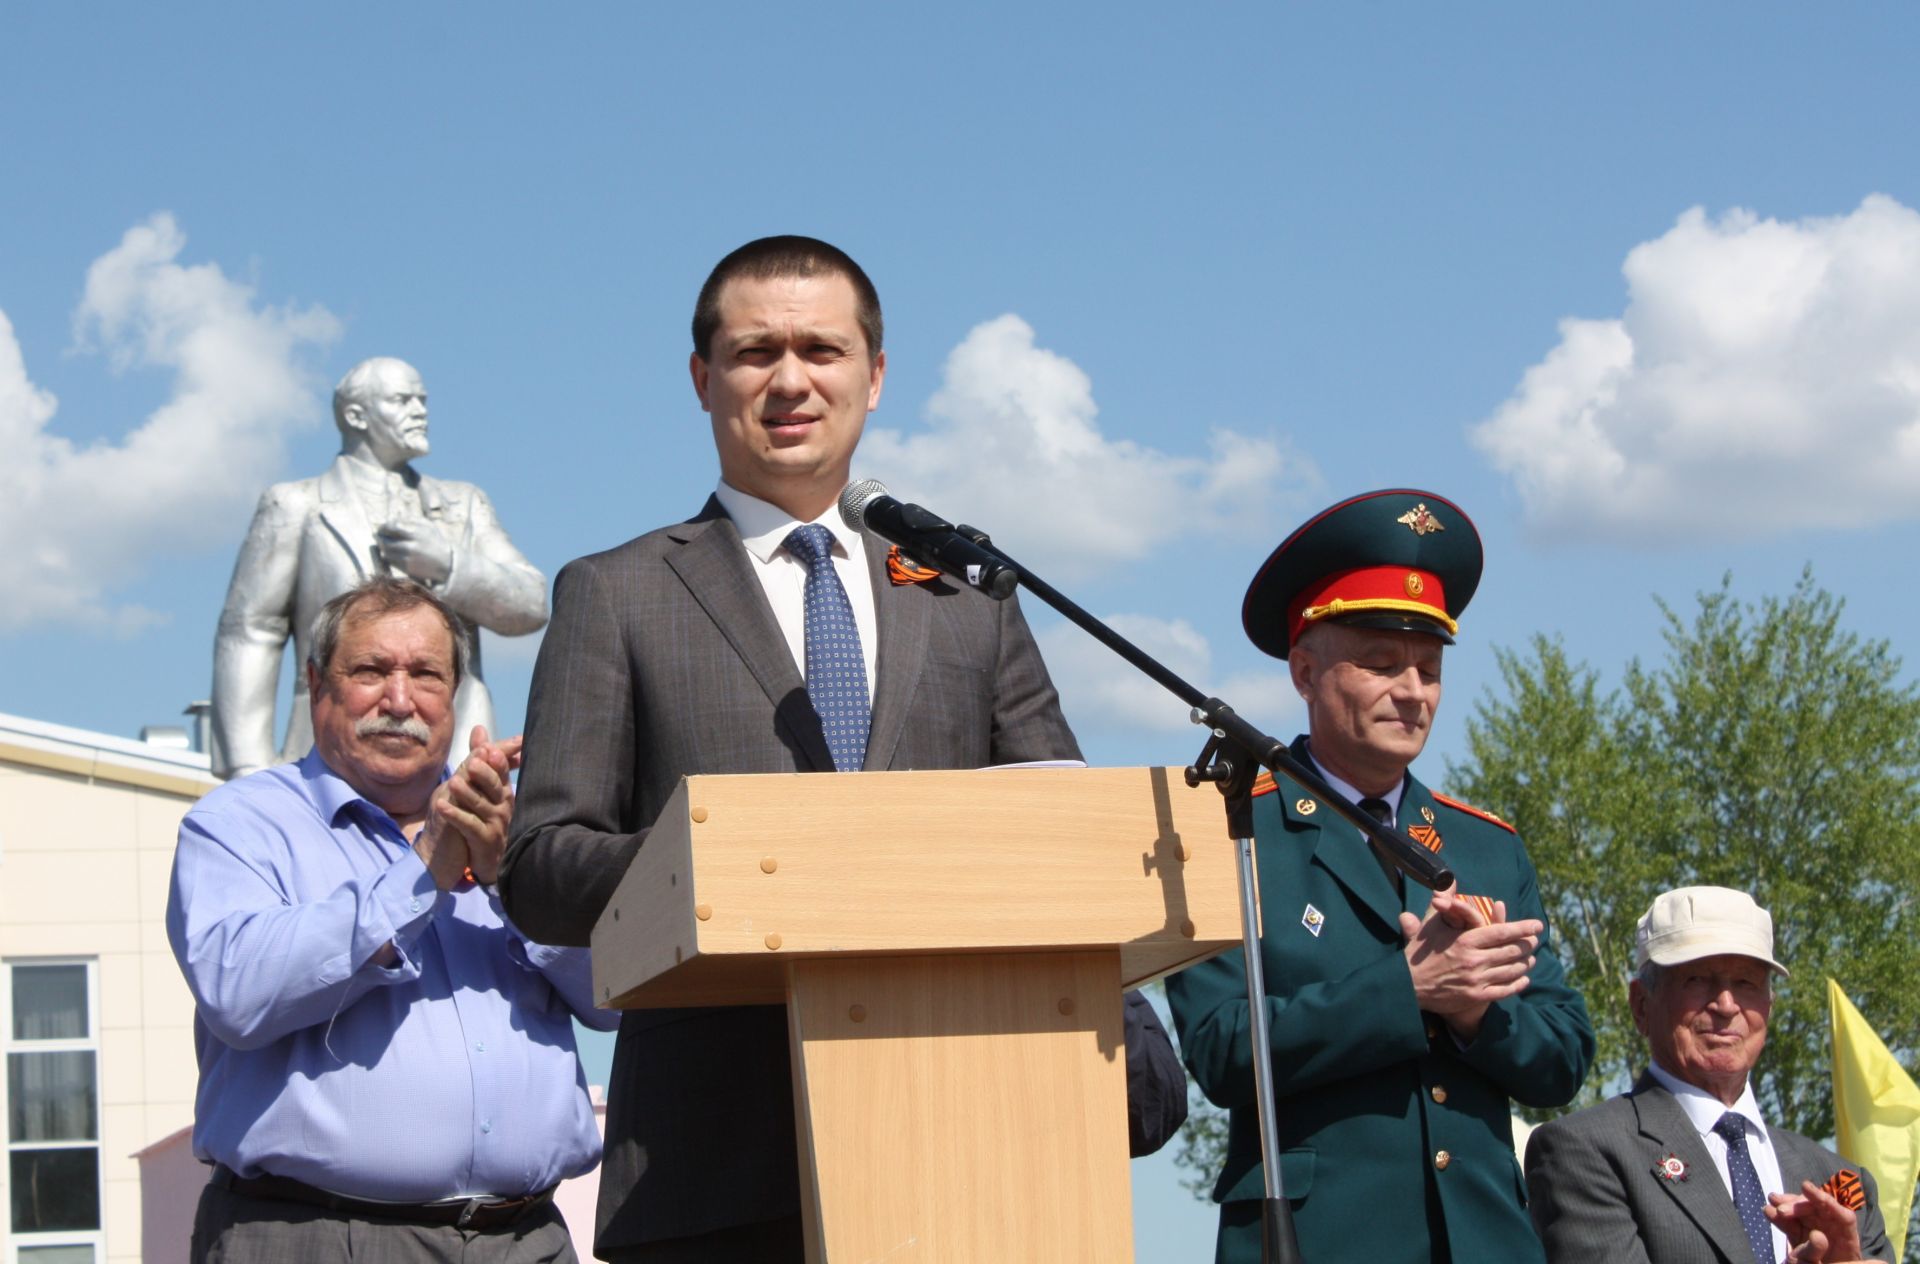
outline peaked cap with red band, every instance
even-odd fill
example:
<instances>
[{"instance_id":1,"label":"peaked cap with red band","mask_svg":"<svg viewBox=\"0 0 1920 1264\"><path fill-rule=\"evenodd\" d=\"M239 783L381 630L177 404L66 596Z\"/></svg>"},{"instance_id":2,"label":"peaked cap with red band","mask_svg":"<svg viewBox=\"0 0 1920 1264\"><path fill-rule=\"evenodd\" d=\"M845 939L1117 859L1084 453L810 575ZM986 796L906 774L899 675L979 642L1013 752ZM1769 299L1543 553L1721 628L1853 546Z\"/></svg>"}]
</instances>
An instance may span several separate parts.
<instances>
[{"instance_id":1,"label":"peaked cap with red band","mask_svg":"<svg viewBox=\"0 0 1920 1264\"><path fill-rule=\"evenodd\" d=\"M1481 542L1473 524L1459 508L1444 497L1414 489L1387 489L1354 496L1317 514L1278 546L1256 574L1243 602L1243 626L1256 647L1283 660L1306 627L1325 618L1349 625L1426 632L1451 645L1459 617L1478 587L1483 561Z\"/></svg>"}]
</instances>

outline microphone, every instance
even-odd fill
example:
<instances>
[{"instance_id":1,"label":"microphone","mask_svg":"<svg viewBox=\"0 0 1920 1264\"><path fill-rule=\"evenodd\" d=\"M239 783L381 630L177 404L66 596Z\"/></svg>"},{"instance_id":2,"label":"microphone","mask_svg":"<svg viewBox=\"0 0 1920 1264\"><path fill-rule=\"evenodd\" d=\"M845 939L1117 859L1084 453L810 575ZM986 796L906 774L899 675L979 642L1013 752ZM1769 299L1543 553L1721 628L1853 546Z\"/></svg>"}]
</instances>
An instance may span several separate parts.
<instances>
[{"instance_id":1,"label":"microphone","mask_svg":"<svg viewBox=\"0 0 1920 1264\"><path fill-rule=\"evenodd\" d=\"M1009 596L1019 584L1020 573L993 551L963 534L958 527L921 506L895 500L880 481L869 479L850 483L840 494L838 505L843 520L856 530L864 527L901 548L919 562L961 579L996 600Z\"/></svg>"}]
</instances>

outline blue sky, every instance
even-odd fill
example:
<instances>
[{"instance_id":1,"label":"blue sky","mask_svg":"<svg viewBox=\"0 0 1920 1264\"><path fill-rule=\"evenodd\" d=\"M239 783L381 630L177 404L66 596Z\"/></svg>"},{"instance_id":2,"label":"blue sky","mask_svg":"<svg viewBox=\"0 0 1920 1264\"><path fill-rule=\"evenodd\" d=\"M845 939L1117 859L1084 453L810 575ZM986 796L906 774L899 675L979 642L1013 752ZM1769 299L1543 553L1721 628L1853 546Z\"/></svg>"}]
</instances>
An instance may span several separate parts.
<instances>
[{"instance_id":1,"label":"blue sky","mask_svg":"<svg viewBox=\"0 0 1920 1264\"><path fill-rule=\"evenodd\" d=\"M418 365L432 394L433 474L481 483L520 546L543 571L696 510L717 472L685 369L691 298L714 259L754 235L801 231L834 240L864 262L886 300L890 379L856 472L993 533L1010 552L1283 737L1300 722L1281 675L1237 630L1244 582L1294 521L1352 491L1404 484L1447 493L1479 522L1489 570L1448 664L1448 702L1424 767L1436 780L1492 670L1492 651L1545 631L1606 672L1659 650L1656 593L1683 607L1729 572L1743 595L1785 592L1804 565L1848 602L1848 625L1908 648L1916 609L1904 565L1920 493L1920 235L1913 10L1892 5L1324 6L675 6L209 6L0 6L0 581L0 711L127 735L206 694L212 633L239 538L261 486L321 470L336 447L325 392L359 358L393 353ZM1178 704L1130 687L1103 649L1031 609L1087 753L1099 763L1184 763L1195 747ZM1143 1260L1205 1258L1177 1203L1143 1188ZM490 644L489 677L510 728L523 711L531 645Z\"/></svg>"}]
</instances>

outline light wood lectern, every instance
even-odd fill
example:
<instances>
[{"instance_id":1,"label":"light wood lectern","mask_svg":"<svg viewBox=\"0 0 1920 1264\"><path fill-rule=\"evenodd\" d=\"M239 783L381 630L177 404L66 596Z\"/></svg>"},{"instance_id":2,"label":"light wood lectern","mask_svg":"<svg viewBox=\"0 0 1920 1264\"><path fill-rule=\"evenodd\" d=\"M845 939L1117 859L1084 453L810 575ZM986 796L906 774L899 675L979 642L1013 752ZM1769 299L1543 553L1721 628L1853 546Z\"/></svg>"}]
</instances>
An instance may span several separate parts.
<instances>
[{"instance_id":1,"label":"light wood lectern","mask_svg":"<svg viewBox=\"0 0 1920 1264\"><path fill-rule=\"evenodd\" d=\"M1126 1261L1132 1259L1121 990L1236 946L1240 932L1235 860L1218 791L1187 788L1178 769L1032 769L688 777L667 805L599 921L592 938L595 987L603 1005L625 1008L783 1003L789 1006L808 1261Z\"/></svg>"}]
</instances>

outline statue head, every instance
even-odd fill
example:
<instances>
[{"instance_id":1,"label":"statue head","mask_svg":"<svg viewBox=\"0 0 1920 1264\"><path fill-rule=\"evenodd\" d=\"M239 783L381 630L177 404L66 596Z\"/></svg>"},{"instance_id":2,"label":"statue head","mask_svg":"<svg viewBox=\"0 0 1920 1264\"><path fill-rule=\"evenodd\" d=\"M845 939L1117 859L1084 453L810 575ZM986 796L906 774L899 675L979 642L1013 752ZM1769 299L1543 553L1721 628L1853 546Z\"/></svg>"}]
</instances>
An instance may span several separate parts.
<instances>
[{"instance_id":1,"label":"statue head","mask_svg":"<svg viewBox=\"0 0 1920 1264\"><path fill-rule=\"evenodd\" d=\"M362 451L391 471L429 452L427 398L420 374L408 363L392 357L373 357L355 365L341 380L334 390L333 409L344 452Z\"/></svg>"}]
</instances>

